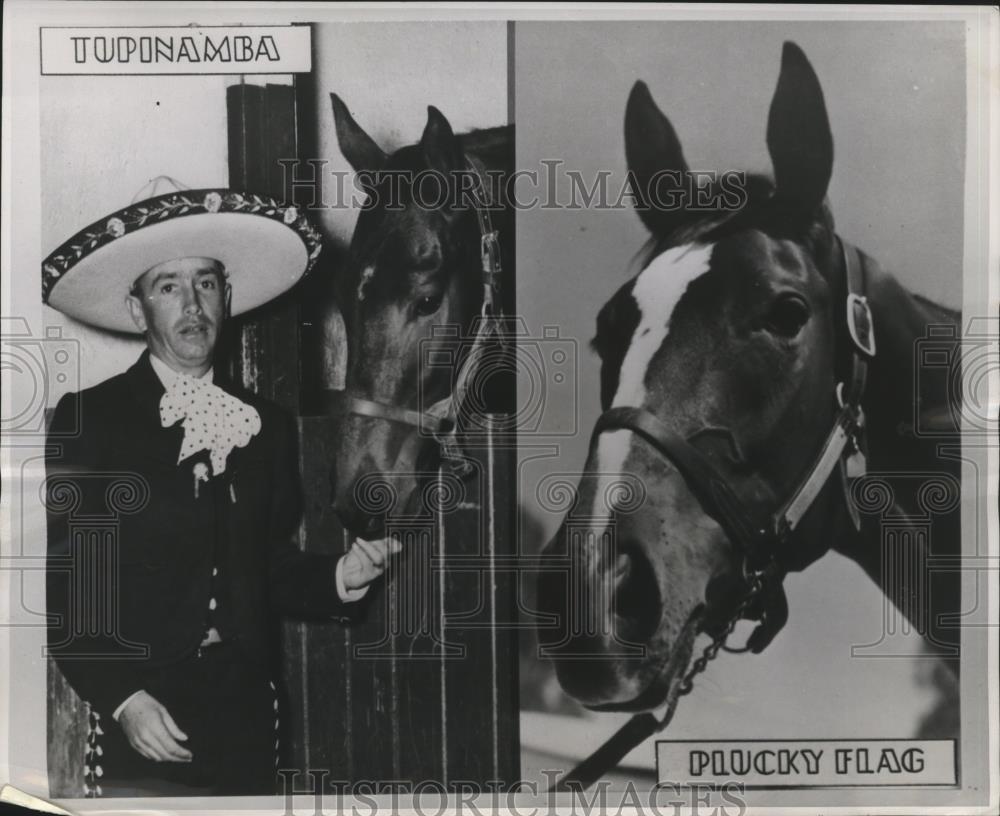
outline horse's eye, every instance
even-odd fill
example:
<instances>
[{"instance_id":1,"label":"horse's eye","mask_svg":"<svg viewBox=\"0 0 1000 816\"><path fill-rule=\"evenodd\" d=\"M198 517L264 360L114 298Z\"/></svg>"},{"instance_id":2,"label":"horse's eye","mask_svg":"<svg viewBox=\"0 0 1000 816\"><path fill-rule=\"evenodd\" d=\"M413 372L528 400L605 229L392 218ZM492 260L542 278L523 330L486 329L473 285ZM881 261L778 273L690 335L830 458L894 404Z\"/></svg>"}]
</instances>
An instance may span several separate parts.
<instances>
[{"instance_id":1,"label":"horse's eye","mask_svg":"<svg viewBox=\"0 0 1000 816\"><path fill-rule=\"evenodd\" d=\"M781 337L790 338L796 336L811 316L807 302L799 294L783 294L772 303L765 319L765 328L772 333Z\"/></svg>"},{"instance_id":2,"label":"horse's eye","mask_svg":"<svg viewBox=\"0 0 1000 816\"><path fill-rule=\"evenodd\" d=\"M418 300L415 307L417 315L422 317L432 315L438 311L442 304L443 300L443 295L438 296L430 296L422 298Z\"/></svg>"}]
</instances>

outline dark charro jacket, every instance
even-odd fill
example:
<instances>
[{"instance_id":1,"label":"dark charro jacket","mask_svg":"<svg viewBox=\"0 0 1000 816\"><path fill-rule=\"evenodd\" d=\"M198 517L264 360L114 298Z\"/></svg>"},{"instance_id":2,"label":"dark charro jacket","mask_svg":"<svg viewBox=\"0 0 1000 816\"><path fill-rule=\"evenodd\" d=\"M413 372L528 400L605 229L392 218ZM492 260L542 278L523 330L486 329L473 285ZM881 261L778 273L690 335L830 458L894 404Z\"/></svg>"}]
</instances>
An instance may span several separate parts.
<instances>
[{"instance_id":1,"label":"dark charro jacket","mask_svg":"<svg viewBox=\"0 0 1000 816\"><path fill-rule=\"evenodd\" d=\"M50 424L47 489L48 533L47 598L50 652L77 693L107 716L134 691L156 689L157 670L197 651L205 633L210 597L219 597L211 623L255 660L271 670L278 613L319 618L347 617L351 605L340 601L335 584L335 557L300 552L292 540L299 521L299 491L294 427L290 418L274 405L248 392L216 383L259 411L263 427L245 448L234 448L223 473L194 488L194 464L209 461L205 450L177 464L183 433L182 425L161 428L158 403L165 390L150 363L148 350L127 372L59 401ZM215 567L222 578L211 578Z\"/></svg>"}]
</instances>

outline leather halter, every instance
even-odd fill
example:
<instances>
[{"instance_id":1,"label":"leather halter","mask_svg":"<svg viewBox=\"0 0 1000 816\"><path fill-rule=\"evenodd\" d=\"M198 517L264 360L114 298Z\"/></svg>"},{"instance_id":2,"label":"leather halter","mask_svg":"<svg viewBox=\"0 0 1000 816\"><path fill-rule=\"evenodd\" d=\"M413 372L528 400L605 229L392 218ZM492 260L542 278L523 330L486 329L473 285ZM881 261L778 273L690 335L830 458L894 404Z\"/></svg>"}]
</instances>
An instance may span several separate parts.
<instances>
[{"instance_id":1,"label":"leather halter","mask_svg":"<svg viewBox=\"0 0 1000 816\"><path fill-rule=\"evenodd\" d=\"M448 395L423 411L374 400L356 397L346 397L347 413L381 419L417 428L418 436L433 438L439 445L442 459L460 476L468 475L473 468L460 451L458 413L465 400L469 385L481 366L485 347L491 338L502 338L501 321L503 316L498 304L502 272L499 233L493 226L489 208L489 200L480 167L472 157L466 157L468 170L473 174L476 184L472 191L479 230L482 292L482 306L475 322L475 332L471 345L462 360L456 373L452 389Z\"/></svg>"},{"instance_id":2,"label":"leather halter","mask_svg":"<svg viewBox=\"0 0 1000 816\"><path fill-rule=\"evenodd\" d=\"M594 438L602 432L623 429L636 433L677 468L707 513L715 519L744 557L743 577L746 591L729 620L683 677L677 696L660 719L651 712L636 714L596 751L553 784L550 793L589 787L609 769L615 767L629 751L671 723L679 697L692 691L692 680L716 656L740 619L748 616L757 599L764 601L761 622L748 639L748 650L761 652L787 621L787 604L781 584L785 570L779 559L782 549L832 474L839 466L847 506L857 530L861 523L847 491L849 478L863 476L864 418L861 406L869 362L876 353L872 313L865 297L864 269L857 249L840 239L846 278L846 325L852 345L850 379L837 385L835 395L841 408L806 477L783 504L769 512L747 506L703 452L690 441L672 432L648 410L634 407L613 408L601 415L595 427Z\"/></svg>"},{"instance_id":3,"label":"leather halter","mask_svg":"<svg viewBox=\"0 0 1000 816\"><path fill-rule=\"evenodd\" d=\"M852 345L850 378L837 385L835 395L840 407L832 427L806 475L783 503L772 509L754 507L741 500L737 491L699 447L670 429L650 411L639 407L615 407L603 413L595 424L594 437L612 430L629 430L642 438L677 469L706 512L718 523L744 558L743 578L759 572L773 560L782 568L781 555L785 545L834 472L839 466L846 497L848 478L860 476L860 472L847 473L847 460L851 459L852 471L862 458L864 419L861 403L865 388L868 363L876 354L873 319L865 294L864 269L857 249L840 239L846 279L846 325ZM772 640L787 619L787 604L781 591L779 577L777 586L770 588L770 615L765 607L762 621L747 643L751 651L759 652ZM861 525L853 504L847 495L847 505L856 529Z\"/></svg>"}]
</instances>

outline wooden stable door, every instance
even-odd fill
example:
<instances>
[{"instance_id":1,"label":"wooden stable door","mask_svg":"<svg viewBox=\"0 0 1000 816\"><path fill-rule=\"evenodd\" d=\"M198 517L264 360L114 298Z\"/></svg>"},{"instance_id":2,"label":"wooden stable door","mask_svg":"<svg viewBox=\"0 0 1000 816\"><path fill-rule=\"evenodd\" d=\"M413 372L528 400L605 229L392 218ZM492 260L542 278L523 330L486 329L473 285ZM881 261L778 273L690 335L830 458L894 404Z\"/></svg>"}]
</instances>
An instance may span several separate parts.
<instances>
[{"instance_id":1,"label":"wooden stable door","mask_svg":"<svg viewBox=\"0 0 1000 816\"><path fill-rule=\"evenodd\" d=\"M405 546L384 579L374 584L363 602L363 618L354 624L289 622L283 627L286 699L283 714L283 766L326 774L327 785L363 780L452 783L514 782L519 775L514 547L514 451L488 443L469 451L476 463L472 477L462 482L443 476L431 492L441 511L393 530ZM351 544L330 507L331 447L338 431L335 417L301 415L320 385L310 380L330 357L309 329L313 317L309 309L325 279L336 274L337 247L327 247L310 281L265 309L266 313L244 326L238 348L231 349L236 373L247 386L299 416L299 449L305 509L299 544L309 552L340 554ZM302 75L295 87L239 85L229 89L230 185L287 199L280 159L291 156L314 157L316 136L311 79ZM309 789L311 781L299 777L297 789Z\"/></svg>"},{"instance_id":2,"label":"wooden stable door","mask_svg":"<svg viewBox=\"0 0 1000 816\"><path fill-rule=\"evenodd\" d=\"M384 579L373 585L364 601L364 619L352 625L299 623L287 625L288 687L294 692L293 719L303 727L293 738L292 766L330 770L330 780L404 780L415 785L430 779L444 784L518 779L517 682L516 631L509 624L514 621L510 492L513 457L509 452L475 450L476 474L461 484L449 479L432 488L445 508L421 521L393 529L404 545ZM301 418L302 475L311 488L301 540L307 551L330 553L344 551L350 544L321 488L328 481L336 425L325 417Z\"/></svg>"}]
</instances>

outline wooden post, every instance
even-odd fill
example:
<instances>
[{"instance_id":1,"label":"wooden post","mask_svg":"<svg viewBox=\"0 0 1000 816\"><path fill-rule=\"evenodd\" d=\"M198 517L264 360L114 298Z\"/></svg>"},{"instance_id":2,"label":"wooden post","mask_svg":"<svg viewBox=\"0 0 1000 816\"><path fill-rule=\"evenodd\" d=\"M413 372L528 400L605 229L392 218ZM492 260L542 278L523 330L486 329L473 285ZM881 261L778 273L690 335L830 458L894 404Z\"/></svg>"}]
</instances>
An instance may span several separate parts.
<instances>
[{"instance_id":1,"label":"wooden post","mask_svg":"<svg viewBox=\"0 0 1000 816\"><path fill-rule=\"evenodd\" d=\"M297 156L296 94L293 86L271 84L264 86L241 83L227 88L229 132L229 184L234 189L268 195L281 201L285 200L283 159L293 159ZM232 378L294 413L298 412L300 385L298 358L299 336L299 313L297 300L293 291L274 300L239 321L237 331L230 330L226 346L220 350L223 359L228 359Z\"/></svg>"}]
</instances>

